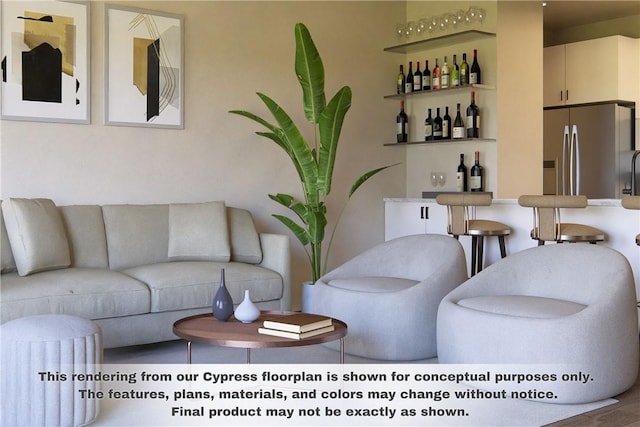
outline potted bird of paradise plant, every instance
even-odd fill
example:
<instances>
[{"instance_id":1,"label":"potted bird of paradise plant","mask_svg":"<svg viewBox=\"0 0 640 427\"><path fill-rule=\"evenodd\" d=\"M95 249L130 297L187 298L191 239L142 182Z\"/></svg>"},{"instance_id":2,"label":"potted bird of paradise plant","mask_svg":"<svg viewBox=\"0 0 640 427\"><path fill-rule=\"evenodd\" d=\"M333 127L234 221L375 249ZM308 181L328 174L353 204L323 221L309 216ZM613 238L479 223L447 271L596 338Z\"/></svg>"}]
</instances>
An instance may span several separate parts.
<instances>
[{"instance_id":1,"label":"potted bird of paradise plant","mask_svg":"<svg viewBox=\"0 0 640 427\"><path fill-rule=\"evenodd\" d=\"M257 94L275 119L273 124L251 112L236 110L229 111L250 119L265 127L267 131L260 131L255 133L274 142L285 151L292 161L300 179L305 200L298 200L292 195L280 193L268 195L272 200L289 209L295 214L295 219L279 214L273 215L295 235L305 249L311 266L313 283L326 272L329 252L338 222L348 201L359 187L370 178L385 169L395 165L388 165L368 171L358 178L350 189L339 213L324 252L323 245L326 236L327 210L325 199L330 193L337 150L344 119L351 105L352 92L349 86L343 86L327 104L324 87L324 67L319 53L306 26L299 22L295 26L295 73L302 89L305 118L314 128L314 139L312 147L288 114L273 99L262 93Z\"/></svg>"}]
</instances>

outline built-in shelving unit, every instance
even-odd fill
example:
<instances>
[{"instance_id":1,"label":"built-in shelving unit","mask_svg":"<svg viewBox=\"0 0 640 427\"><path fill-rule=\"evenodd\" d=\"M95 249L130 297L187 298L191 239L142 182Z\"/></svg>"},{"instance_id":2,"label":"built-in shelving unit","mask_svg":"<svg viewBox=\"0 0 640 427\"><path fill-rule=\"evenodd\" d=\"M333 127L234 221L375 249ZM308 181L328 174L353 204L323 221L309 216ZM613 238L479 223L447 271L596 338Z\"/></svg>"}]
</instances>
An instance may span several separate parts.
<instances>
[{"instance_id":1,"label":"built-in shelving unit","mask_svg":"<svg viewBox=\"0 0 640 427\"><path fill-rule=\"evenodd\" d=\"M467 30L465 31L414 41L390 47L384 48L384 52L399 53L404 54L446 47L471 42L476 42L484 39L495 38L495 33L477 30ZM407 93L386 95L383 99L414 101L421 97L434 97L443 96L449 94L469 92L473 90L496 90L495 86L483 84L471 84L469 85L459 86L443 89L423 91L419 91ZM384 146L390 146L405 147L411 145L420 145L439 146L475 142L496 142L496 139L484 138L465 138L461 139L453 139L430 141L414 141L399 143L385 143Z\"/></svg>"}]
</instances>

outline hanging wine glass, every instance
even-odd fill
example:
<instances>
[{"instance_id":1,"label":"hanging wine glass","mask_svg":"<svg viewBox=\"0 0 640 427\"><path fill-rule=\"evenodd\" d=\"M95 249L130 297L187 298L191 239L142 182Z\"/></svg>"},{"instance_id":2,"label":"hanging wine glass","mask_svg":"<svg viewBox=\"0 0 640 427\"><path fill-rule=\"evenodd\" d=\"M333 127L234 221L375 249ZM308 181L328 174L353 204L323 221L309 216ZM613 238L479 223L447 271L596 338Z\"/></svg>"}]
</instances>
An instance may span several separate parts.
<instances>
[{"instance_id":1,"label":"hanging wine glass","mask_svg":"<svg viewBox=\"0 0 640 427\"><path fill-rule=\"evenodd\" d=\"M483 23L486 16L486 11L482 8L478 8L477 15L477 20L481 23Z\"/></svg>"},{"instance_id":2,"label":"hanging wine glass","mask_svg":"<svg viewBox=\"0 0 640 427\"><path fill-rule=\"evenodd\" d=\"M405 24L403 23L400 23L396 24L396 34L398 37L402 37L405 36Z\"/></svg>"},{"instance_id":3,"label":"hanging wine glass","mask_svg":"<svg viewBox=\"0 0 640 427\"><path fill-rule=\"evenodd\" d=\"M439 17L435 16L433 16L429 19L428 24L428 31L431 32L432 32L438 29L439 27Z\"/></svg>"},{"instance_id":4,"label":"hanging wine glass","mask_svg":"<svg viewBox=\"0 0 640 427\"><path fill-rule=\"evenodd\" d=\"M475 6L471 6L468 10L465 15L465 22L468 24L472 23L476 20L477 16L477 9Z\"/></svg>"},{"instance_id":5,"label":"hanging wine glass","mask_svg":"<svg viewBox=\"0 0 640 427\"><path fill-rule=\"evenodd\" d=\"M464 10L460 9L454 14L455 16L455 21L454 26L456 26L460 24L465 22L465 19L466 13Z\"/></svg>"},{"instance_id":6,"label":"hanging wine glass","mask_svg":"<svg viewBox=\"0 0 640 427\"><path fill-rule=\"evenodd\" d=\"M413 35L416 28L416 22L414 21L409 21L407 24L405 34L406 32L406 36L409 37Z\"/></svg>"},{"instance_id":7,"label":"hanging wine glass","mask_svg":"<svg viewBox=\"0 0 640 427\"><path fill-rule=\"evenodd\" d=\"M425 19L423 18L419 20L417 26L416 31L418 34L422 34L425 32L427 28L427 24Z\"/></svg>"}]
</instances>

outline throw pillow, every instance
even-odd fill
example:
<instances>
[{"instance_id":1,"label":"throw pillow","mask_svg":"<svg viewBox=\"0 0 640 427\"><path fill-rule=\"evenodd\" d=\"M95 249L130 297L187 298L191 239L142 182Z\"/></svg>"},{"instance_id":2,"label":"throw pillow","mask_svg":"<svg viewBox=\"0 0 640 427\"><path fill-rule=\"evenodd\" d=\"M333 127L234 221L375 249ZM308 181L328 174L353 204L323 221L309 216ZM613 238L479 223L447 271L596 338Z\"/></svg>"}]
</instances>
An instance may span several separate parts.
<instances>
[{"instance_id":1,"label":"throw pillow","mask_svg":"<svg viewBox=\"0 0 640 427\"><path fill-rule=\"evenodd\" d=\"M24 276L37 272L56 269L65 268L70 265L70 251L61 215L53 201L48 199L24 199L12 198L2 202L2 209L8 237L19 275Z\"/></svg>"},{"instance_id":2,"label":"throw pillow","mask_svg":"<svg viewBox=\"0 0 640 427\"><path fill-rule=\"evenodd\" d=\"M253 264L259 264L262 260L262 252L260 238L255 226L251 213L247 210L238 208L227 207L227 212L230 232L231 250L231 260L234 261Z\"/></svg>"},{"instance_id":3,"label":"throw pillow","mask_svg":"<svg viewBox=\"0 0 640 427\"><path fill-rule=\"evenodd\" d=\"M14 257L10 245L3 216L0 208L0 227L1 237L0 244L1 266L1 273L6 273L11 272L16 270L16 267Z\"/></svg>"},{"instance_id":4,"label":"throw pillow","mask_svg":"<svg viewBox=\"0 0 640 427\"><path fill-rule=\"evenodd\" d=\"M216 202L185 204L171 204L169 211L169 240L168 257L173 260L194 260L228 262L231 255L226 210L224 202Z\"/></svg>"}]
</instances>

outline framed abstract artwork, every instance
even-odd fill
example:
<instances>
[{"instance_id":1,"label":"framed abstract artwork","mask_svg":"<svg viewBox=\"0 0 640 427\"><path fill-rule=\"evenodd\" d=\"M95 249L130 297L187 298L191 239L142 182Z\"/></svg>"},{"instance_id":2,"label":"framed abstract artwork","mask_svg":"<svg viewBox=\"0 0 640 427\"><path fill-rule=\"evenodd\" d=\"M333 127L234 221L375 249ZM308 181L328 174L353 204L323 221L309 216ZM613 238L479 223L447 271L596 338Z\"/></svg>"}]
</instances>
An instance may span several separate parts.
<instances>
[{"instance_id":1,"label":"framed abstract artwork","mask_svg":"<svg viewBox=\"0 0 640 427\"><path fill-rule=\"evenodd\" d=\"M90 18L88 2L47 0L49 1L0 1L2 43L0 49L2 72L1 91L1 118L6 119L55 122L90 123L90 51L89 28Z\"/></svg>"},{"instance_id":2,"label":"framed abstract artwork","mask_svg":"<svg viewBox=\"0 0 640 427\"><path fill-rule=\"evenodd\" d=\"M110 125L174 128L184 129L184 99L183 38L184 30L182 16L146 10L107 5L105 13L106 19L105 97L105 124Z\"/></svg>"}]
</instances>

